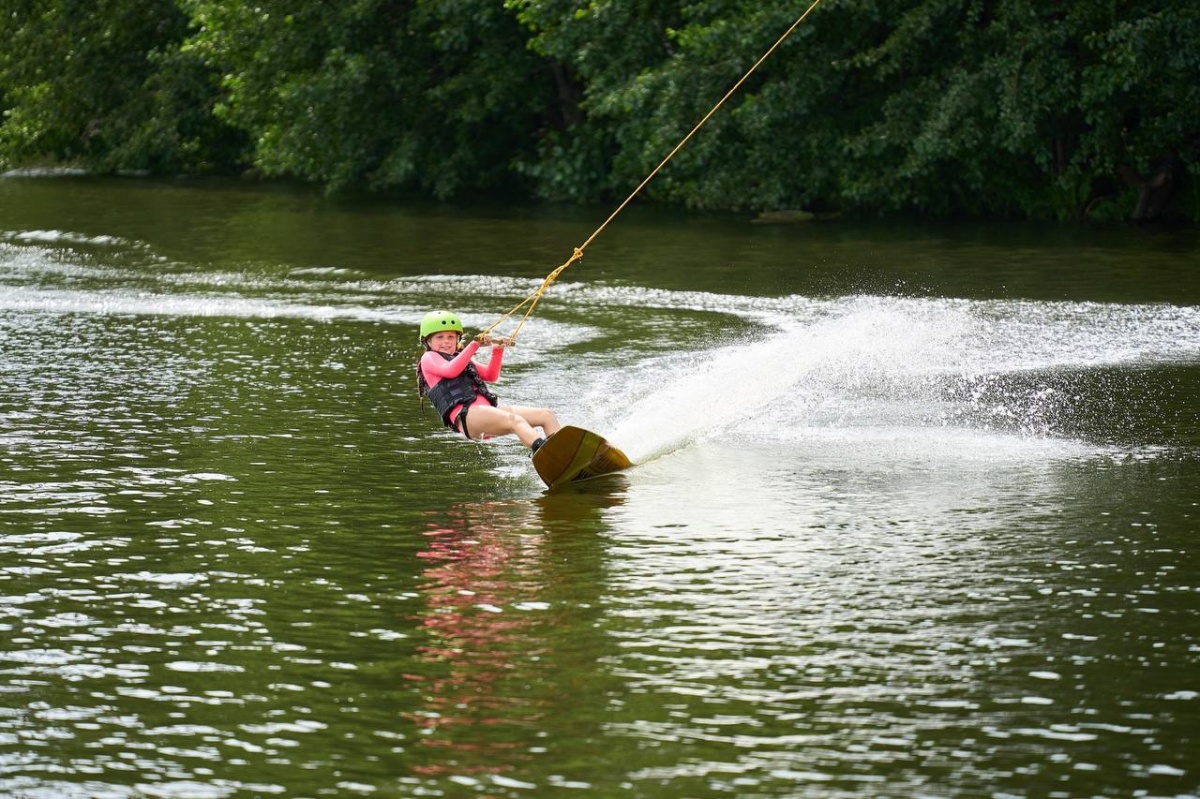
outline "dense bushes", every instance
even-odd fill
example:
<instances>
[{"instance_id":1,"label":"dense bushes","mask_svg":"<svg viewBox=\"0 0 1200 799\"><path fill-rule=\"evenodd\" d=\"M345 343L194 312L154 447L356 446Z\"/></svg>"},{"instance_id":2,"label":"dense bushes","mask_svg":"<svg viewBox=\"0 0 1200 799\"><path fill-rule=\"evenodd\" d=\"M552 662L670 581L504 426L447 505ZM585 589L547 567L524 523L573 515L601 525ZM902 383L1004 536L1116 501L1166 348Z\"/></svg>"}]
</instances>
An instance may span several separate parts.
<instances>
[{"instance_id":1,"label":"dense bushes","mask_svg":"<svg viewBox=\"0 0 1200 799\"><path fill-rule=\"evenodd\" d=\"M259 0L255 4L210 0L10 0L0 20L0 160L10 165L54 161L95 169L198 173L244 171L316 182L331 189L407 190L444 198L479 192L581 202L610 201L628 193L811 2L744 0ZM1173 207L1194 220L1200 215L1200 10L1184 0L1046 4L1023 0L826 0L648 188L648 199L706 209L783 209L958 216L1061 218L1129 215L1141 187L1179 188Z\"/></svg>"}]
</instances>

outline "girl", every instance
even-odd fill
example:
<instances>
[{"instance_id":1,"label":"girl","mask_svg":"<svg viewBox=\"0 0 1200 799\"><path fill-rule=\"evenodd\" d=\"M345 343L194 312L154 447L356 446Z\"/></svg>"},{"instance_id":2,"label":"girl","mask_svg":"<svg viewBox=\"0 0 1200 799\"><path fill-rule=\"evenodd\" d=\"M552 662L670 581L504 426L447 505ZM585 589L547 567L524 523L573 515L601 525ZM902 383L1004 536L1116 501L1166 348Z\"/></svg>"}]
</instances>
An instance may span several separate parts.
<instances>
[{"instance_id":1,"label":"girl","mask_svg":"<svg viewBox=\"0 0 1200 799\"><path fill-rule=\"evenodd\" d=\"M426 350L419 361L417 369L418 387L423 401L427 397L437 410L446 426L461 433L469 439L481 440L488 436L514 434L534 452L561 427L553 411L545 408L500 405L498 399L485 385L498 379L507 340L483 336L482 343L492 344L491 357L485 365L471 361L482 342L474 339L459 352L459 343L464 329L458 318L448 311L429 312L421 321L419 338ZM538 435L534 427L542 427L543 437Z\"/></svg>"}]
</instances>

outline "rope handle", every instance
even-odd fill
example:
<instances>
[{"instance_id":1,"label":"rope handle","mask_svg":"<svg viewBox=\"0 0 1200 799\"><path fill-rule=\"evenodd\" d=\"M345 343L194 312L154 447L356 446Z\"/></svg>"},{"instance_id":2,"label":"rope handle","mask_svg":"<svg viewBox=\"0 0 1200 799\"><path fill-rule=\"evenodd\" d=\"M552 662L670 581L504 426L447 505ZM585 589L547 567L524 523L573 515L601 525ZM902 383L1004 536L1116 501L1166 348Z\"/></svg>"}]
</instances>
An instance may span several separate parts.
<instances>
[{"instance_id":1,"label":"rope handle","mask_svg":"<svg viewBox=\"0 0 1200 799\"><path fill-rule=\"evenodd\" d=\"M582 244L574 249L573 253L565 262L549 273L538 288L481 333L477 339L490 336L490 332L526 307L524 314L514 330L507 338L510 345L514 344L521 329L546 291L558 276L574 262L582 260L584 251L616 217L693 137L699 130L746 81L800 25L822 0L814 0L811 4L783 34L746 72L713 107Z\"/></svg>"},{"instance_id":2,"label":"rope handle","mask_svg":"<svg viewBox=\"0 0 1200 799\"><path fill-rule=\"evenodd\" d=\"M502 348L512 346L515 342L511 336L494 336L485 331L474 336L474 340L483 345L487 345L498 346Z\"/></svg>"}]
</instances>

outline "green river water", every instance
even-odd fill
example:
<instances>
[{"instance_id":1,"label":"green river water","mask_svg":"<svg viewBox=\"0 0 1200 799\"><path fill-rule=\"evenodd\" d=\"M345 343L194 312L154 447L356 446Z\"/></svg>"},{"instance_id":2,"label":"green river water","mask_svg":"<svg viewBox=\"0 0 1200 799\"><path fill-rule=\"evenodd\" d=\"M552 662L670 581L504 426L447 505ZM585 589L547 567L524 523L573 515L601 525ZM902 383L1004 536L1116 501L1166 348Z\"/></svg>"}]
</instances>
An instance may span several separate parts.
<instances>
[{"instance_id":1,"label":"green river water","mask_svg":"<svg viewBox=\"0 0 1200 799\"><path fill-rule=\"evenodd\" d=\"M569 491L546 493L515 440L473 445L439 427L414 397L417 322L429 308L453 308L476 331L527 296L612 210L332 202L296 188L9 175L0 184L0 793L24 799L319 797L538 797L679 799L800 797L1200 797L1200 238L1195 231L1012 226L754 225L746 218L625 210L551 288L507 357L498 391L505 402L552 406L563 420L602 432L638 462L634 470Z\"/></svg>"}]
</instances>

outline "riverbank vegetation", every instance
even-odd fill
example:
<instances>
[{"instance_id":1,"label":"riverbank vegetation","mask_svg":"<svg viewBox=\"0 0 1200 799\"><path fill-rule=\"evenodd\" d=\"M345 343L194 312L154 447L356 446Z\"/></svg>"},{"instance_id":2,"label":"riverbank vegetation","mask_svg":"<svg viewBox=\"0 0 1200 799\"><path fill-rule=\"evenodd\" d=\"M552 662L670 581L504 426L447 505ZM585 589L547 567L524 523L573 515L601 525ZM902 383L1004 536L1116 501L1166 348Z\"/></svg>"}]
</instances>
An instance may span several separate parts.
<instances>
[{"instance_id":1,"label":"riverbank vegetation","mask_svg":"<svg viewBox=\"0 0 1200 799\"><path fill-rule=\"evenodd\" d=\"M410 192L441 198L486 194L572 202L607 202L625 197L804 10L811 0L343 0L93 0L8 0L0 21L0 164L58 163L103 173L246 174L304 180L338 191ZM1200 219L1200 13L1191 0L1092 0L1051 4L1017 0L825 0L644 191L642 200L706 209L1033 219Z\"/></svg>"}]
</instances>

